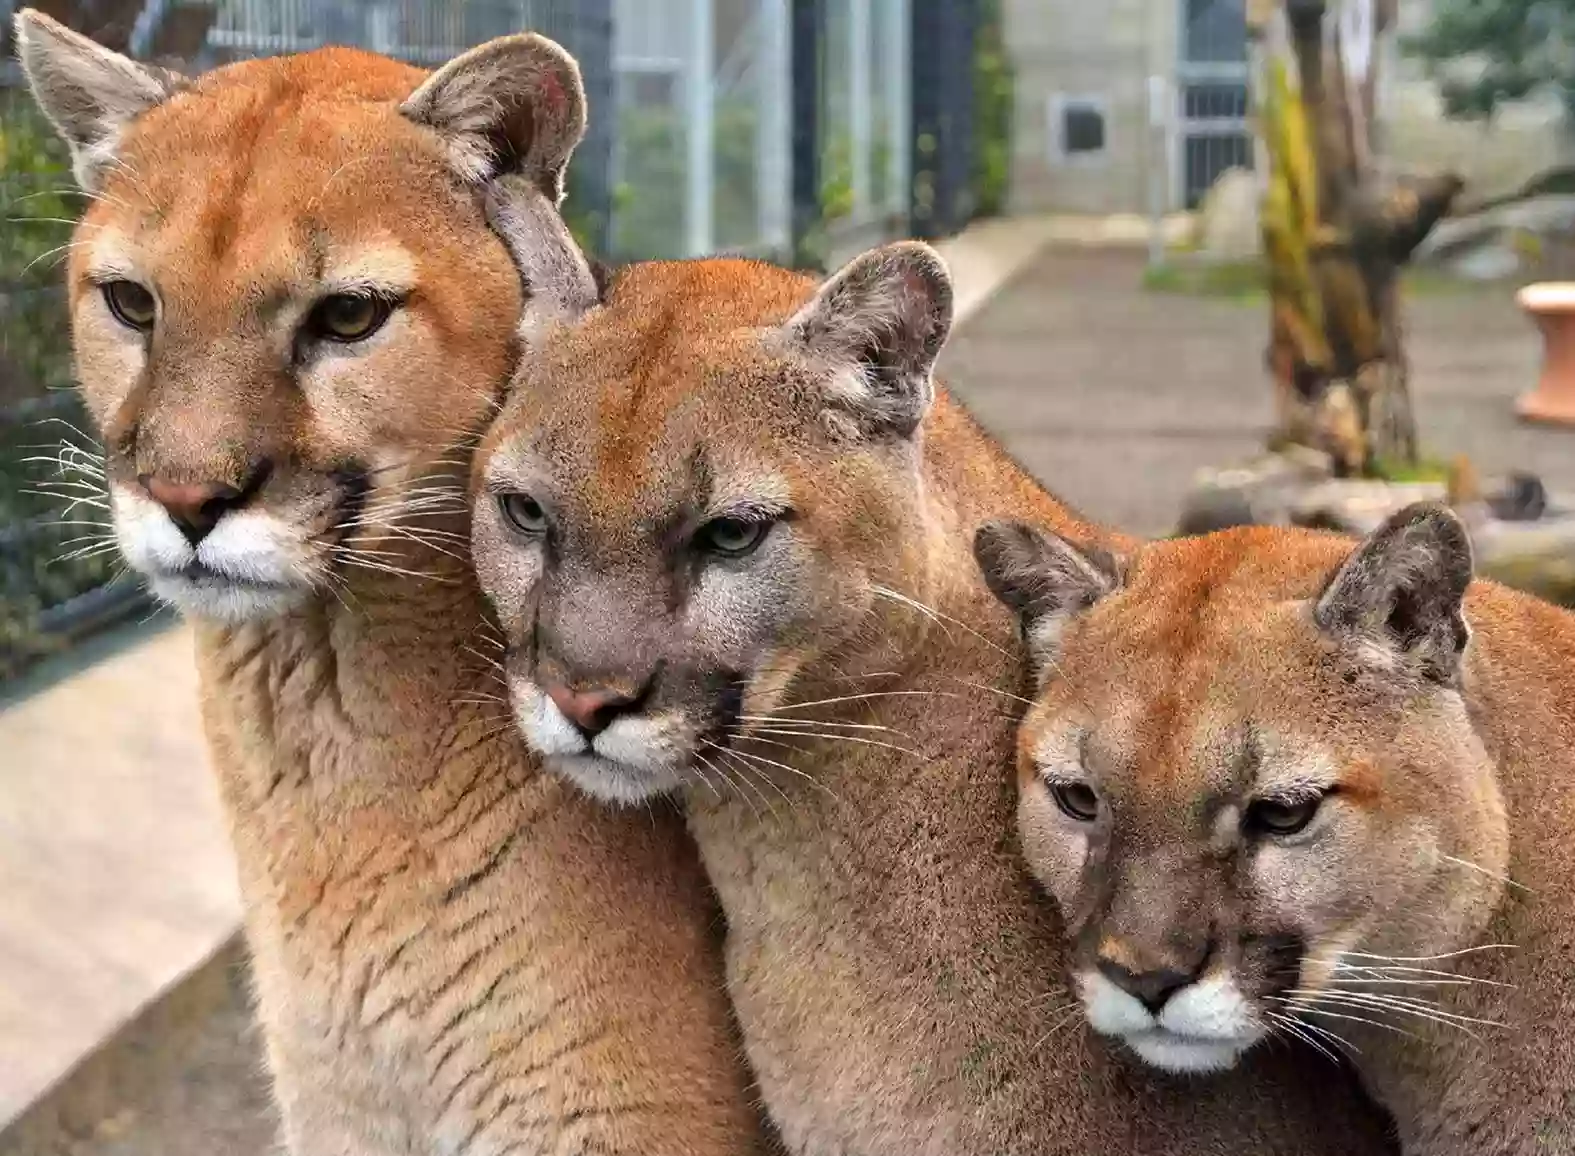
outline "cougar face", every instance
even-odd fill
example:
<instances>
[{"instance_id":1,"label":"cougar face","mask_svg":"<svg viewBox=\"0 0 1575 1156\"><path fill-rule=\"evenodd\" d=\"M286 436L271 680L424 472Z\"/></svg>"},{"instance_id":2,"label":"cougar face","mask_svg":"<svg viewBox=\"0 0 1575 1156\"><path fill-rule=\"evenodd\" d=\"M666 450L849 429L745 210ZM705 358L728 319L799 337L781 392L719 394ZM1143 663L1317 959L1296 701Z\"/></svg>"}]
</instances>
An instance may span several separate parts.
<instances>
[{"instance_id":1,"label":"cougar face","mask_svg":"<svg viewBox=\"0 0 1575 1156\"><path fill-rule=\"evenodd\" d=\"M490 416L516 356L521 274L484 217L483 195L508 161L555 207L567 158L584 129L584 106L576 64L560 48L538 37L503 37L430 74L378 55L340 48L231 65L191 79L129 61L35 13L18 18L20 51L36 98L71 148L78 182L93 196L71 243L68 283L77 374L85 401L104 444L108 504L121 552L160 597L193 614L231 622L269 615L331 592L343 596L349 567L386 568L409 521L447 506L451 517L464 515L462 449Z\"/></svg>"},{"instance_id":2,"label":"cougar face","mask_svg":"<svg viewBox=\"0 0 1575 1156\"><path fill-rule=\"evenodd\" d=\"M1063 907L1072 941L1073 970L1089 1022L1157 1066L1179 1071L1219 1070L1274 1031L1307 1031L1299 1010L1335 979L1348 986L1371 953L1417 956L1452 945L1472 919L1482 880L1462 877L1461 860L1495 871L1507 852L1502 807L1457 684L1458 659L1469 635L1459 606L1472 570L1464 532L1452 518L1426 509L1386 529L1342 563L1339 540L1308 536L1319 567L1246 531L1154 544L1121 561L1094 555L1033 527L994 525L981 531L976 551L991 587L1021 618L1041 687L1019 733L1019 832L1030 867Z\"/></svg>"},{"instance_id":3,"label":"cougar face","mask_svg":"<svg viewBox=\"0 0 1575 1156\"><path fill-rule=\"evenodd\" d=\"M819 289L805 277L758 263L728 259L635 266L621 275L606 301L587 310L557 310L522 362L506 407L477 455L473 547L476 568L508 637L507 663L516 716L529 742L559 771L600 797L631 803L685 784L719 783L718 752L781 704L799 669L864 626L880 577L901 562L902 543L918 541L920 498L913 434L931 392L929 372L949 322L949 282L939 260L924 246L899 244L864 255Z\"/></svg>"}]
</instances>

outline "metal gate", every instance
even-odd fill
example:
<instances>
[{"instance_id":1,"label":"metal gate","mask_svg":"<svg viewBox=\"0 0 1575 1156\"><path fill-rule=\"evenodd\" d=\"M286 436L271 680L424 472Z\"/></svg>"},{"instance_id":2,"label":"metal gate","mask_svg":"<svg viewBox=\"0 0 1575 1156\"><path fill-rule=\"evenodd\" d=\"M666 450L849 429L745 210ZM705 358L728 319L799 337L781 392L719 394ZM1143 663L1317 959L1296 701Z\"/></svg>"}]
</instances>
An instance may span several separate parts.
<instances>
[{"instance_id":1,"label":"metal gate","mask_svg":"<svg viewBox=\"0 0 1575 1156\"><path fill-rule=\"evenodd\" d=\"M1233 167L1253 167L1253 142L1248 117L1250 72L1244 0L1185 0L1183 5L1178 74L1180 124L1177 175L1182 203L1189 209L1195 208L1222 172Z\"/></svg>"}]
</instances>

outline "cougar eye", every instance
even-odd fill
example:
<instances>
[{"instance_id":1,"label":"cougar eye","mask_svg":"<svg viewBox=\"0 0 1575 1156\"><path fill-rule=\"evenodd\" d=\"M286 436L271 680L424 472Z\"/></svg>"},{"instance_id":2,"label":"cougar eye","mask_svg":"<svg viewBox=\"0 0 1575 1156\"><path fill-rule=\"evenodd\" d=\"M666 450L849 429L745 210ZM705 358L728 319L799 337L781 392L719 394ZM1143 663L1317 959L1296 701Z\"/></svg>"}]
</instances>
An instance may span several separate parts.
<instances>
[{"instance_id":1,"label":"cougar eye","mask_svg":"<svg viewBox=\"0 0 1575 1156\"><path fill-rule=\"evenodd\" d=\"M307 326L314 335L336 342L352 343L364 340L381 328L391 315L393 303L385 298L366 293L343 293L326 296L313 309L308 318Z\"/></svg>"},{"instance_id":2,"label":"cougar eye","mask_svg":"<svg viewBox=\"0 0 1575 1156\"><path fill-rule=\"evenodd\" d=\"M705 525L698 534L696 541L700 547L710 553L725 557L739 557L749 554L759 546L769 531L771 523L767 521L753 521L736 518L718 518Z\"/></svg>"},{"instance_id":3,"label":"cougar eye","mask_svg":"<svg viewBox=\"0 0 1575 1156\"><path fill-rule=\"evenodd\" d=\"M503 494L498 498L500 508L506 519L519 531L528 535L541 535L548 530L549 524L546 512L538 501L526 494Z\"/></svg>"},{"instance_id":4,"label":"cougar eye","mask_svg":"<svg viewBox=\"0 0 1575 1156\"><path fill-rule=\"evenodd\" d=\"M1301 799L1291 800L1260 799L1250 804L1244 818L1244 825L1249 833L1270 836L1287 836L1299 833L1309 825L1320 809L1324 795Z\"/></svg>"},{"instance_id":5,"label":"cougar eye","mask_svg":"<svg viewBox=\"0 0 1575 1156\"><path fill-rule=\"evenodd\" d=\"M1051 784L1050 792L1059 809L1069 817L1080 822L1092 822L1098 817L1099 799L1093 788L1083 783Z\"/></svg>"},{"instance_id":6,"label":"cougar eye","mask_svg":"<svg viewBox=\"0 0 1575 1156\"><path fill-rule=\"evenodd\" d=\"M117 280L104 283L101 288L107 306L117 321L130 328L145 332L153 327L156 315L156 303L152 294L140 284L126 280Z\"/></svg>"}]
</instances>

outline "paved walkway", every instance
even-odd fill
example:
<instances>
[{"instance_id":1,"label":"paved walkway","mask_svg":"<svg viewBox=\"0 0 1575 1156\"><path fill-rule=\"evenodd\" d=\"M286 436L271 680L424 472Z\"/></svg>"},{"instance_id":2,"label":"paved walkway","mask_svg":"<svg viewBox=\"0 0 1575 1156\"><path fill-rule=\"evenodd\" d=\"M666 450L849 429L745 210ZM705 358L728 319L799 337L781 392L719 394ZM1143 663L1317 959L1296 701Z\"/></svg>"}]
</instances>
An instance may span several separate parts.
<instances>
[{"instance_id":1,"label":"paved walkway","mask_svg":"<svg viewBox=\"0 0 1575 1156\"><path fill-rule=\"evenodd\" d=\"M1272 419L1272 391L1262 363L1267 336L1267 304L1142 292L1142 254L1131 250L1053 247L1042 250L1023 273L968 323L943 358L944 373L985 424L1004 438L1024 463L1087 515L1142 533L1167 533L1175 527L1181 497L1197 469L1244 458L1260 450ZM1540 345L1534 331L1503 289L1440 290L1408 303L1406 313L1415 397L1426 451L1437 458L1467 452L1485 475L1517 467L1538 471L1551 488L1575 491L1575 433L1521 425L1513 418L1512 401L1536 376Z\"/></svg>"},{"instance_id":2,"label":"paved walkway","mask_svg":"<svg viewBox=\"0 0 1575 1156\"><path fill-rule=\"evenodd\" d=\"M94 1042L104 1039L156 993L213 952L236 927L238 907L229 855L197 731L188 633L175 627L133 642L99 664L0 711L0 1127ZM1251 455L1261 446L1270 418L1270 390L1262 365L1267 306L1142 292L1140 252L1046 245L1061 236L1052 222L988 223L945 247L959 282L960 331L944 357L943 372L984 422L1054 489L1091 516L1143 533L1168 533L1195 469ZM1485 473L1516 466L1540 470L1551 486L1575 490L1575 434L1521 427L1512 419L1511 400L1535 376L1538 340L1501 290L1422 298L1409 309L1417 400L1430 453L1470 452ZM238 1074L255 1069L256 1047L237 999L215 990L230 1003L162 1062L174 1074L115 1115L82 1124L81 1139L57 1150L77 1156L164 1156L209 1150L249 1156L266 1146L260 1084ZM116 1076L92 1100L114 1104Z\"/></svg>"}]
</instances>

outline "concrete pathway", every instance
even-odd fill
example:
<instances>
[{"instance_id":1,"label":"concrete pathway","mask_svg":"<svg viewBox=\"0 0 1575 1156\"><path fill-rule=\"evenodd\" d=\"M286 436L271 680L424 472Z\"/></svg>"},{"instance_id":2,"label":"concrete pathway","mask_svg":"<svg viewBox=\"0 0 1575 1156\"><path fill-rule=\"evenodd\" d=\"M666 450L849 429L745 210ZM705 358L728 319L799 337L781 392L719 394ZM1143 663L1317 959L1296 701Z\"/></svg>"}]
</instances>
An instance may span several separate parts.
<instances>
[{"instance_id":1,"label":"concrete pathway","mask_svg":"<svg viewBox=\"0 0 1575 1156\"><path fill-rule=\"evenodd\" d=\"M195 674L188 631L169 627L158 631L136 630L98 644L105 657L53 686L0 708L0 1125L232 932L240 912L233 862L198 729Z\"/></svg>"},{"instance_id":2,"label":"concrete pathway","mask_svg":"<svg viewBox=\"0 0 1575 1156\"><path fill-rule=\"evenodd\" d=\"M1248 457L1260 450L1272 421L1272 391L1262 363L1267 339L1267 303L1191 297L1140 290L1144 260L1139 250L1054 247L1041 249L1022 274L967 324L943 357L943 372L985 425L1002 437L1025 464L1062 496L1091 516L1145 534L1169 533L1175 526L1181 497L1198 469ZM1512 399L1536 379L1541 342L1503 288L1445 289L1406 304L1414 392L1425 450L1434 457L1468 453L1485 475L1517 468L1537 471L1551 488L1575 491L1575 432L1522 425L1513 417Z\"/></svg>"}]
</instances>

